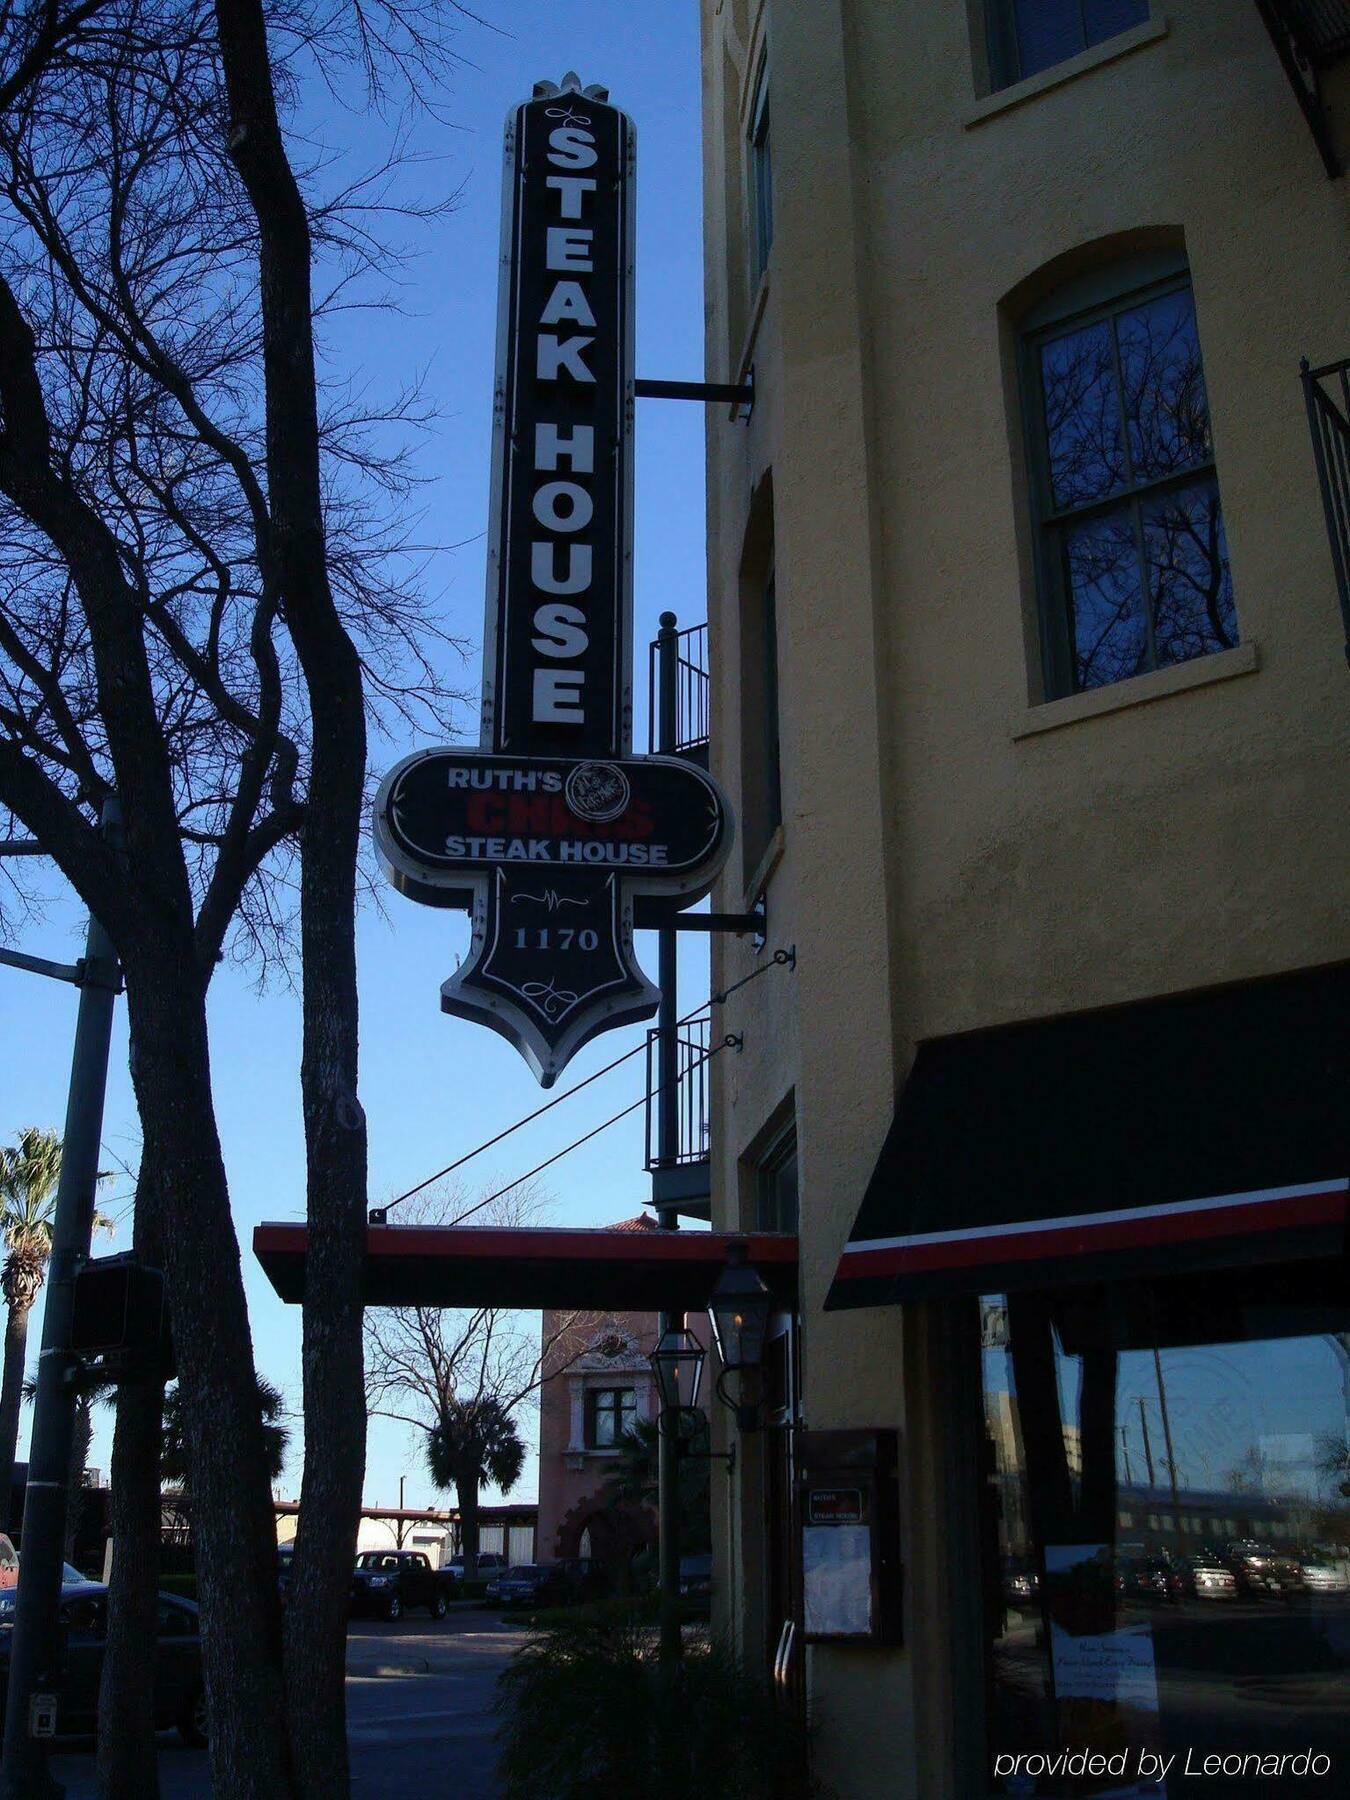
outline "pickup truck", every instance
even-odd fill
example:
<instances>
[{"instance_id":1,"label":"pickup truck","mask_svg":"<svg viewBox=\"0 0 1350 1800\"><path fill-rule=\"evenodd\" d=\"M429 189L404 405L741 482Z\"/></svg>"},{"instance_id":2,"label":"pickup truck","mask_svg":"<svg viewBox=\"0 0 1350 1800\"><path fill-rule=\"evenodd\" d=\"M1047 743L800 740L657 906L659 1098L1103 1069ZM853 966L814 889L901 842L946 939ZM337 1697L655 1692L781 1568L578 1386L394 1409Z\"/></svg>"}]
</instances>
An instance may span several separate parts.
<instances>
[{"instance_id":1,"label":"pickup truck","mask_svg":"<svg viewBox=\"0 0 1350 1800\"><path fill-rule=\"evenodd\" d=\"M452 1591L451 1578L442 1571L433 1570L425 1553L409 1551L378 1550L363 1552L357 1557L351 1587L351 1609L353 1613L370 1612L389 1620L396 1620L411 1607L426 1606L432 1618L442 1619L446 1614Z\"/></svg>"}]
</instances>

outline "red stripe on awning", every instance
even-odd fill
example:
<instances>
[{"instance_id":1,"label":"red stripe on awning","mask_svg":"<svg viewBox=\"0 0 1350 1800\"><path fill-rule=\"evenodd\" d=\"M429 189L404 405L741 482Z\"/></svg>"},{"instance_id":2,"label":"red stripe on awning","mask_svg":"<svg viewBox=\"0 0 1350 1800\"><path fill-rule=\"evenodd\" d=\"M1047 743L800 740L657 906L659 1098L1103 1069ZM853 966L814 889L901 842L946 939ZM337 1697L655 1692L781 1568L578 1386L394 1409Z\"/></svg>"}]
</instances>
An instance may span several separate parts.
<instances>
[{"instance_id":1,"label":"red stripe on awning","mask_svg":"<svg viewBox=\"0 0 1350 1800\"><path fill-rule=\"evenodd\" d=\"M1350 1208L1344 1184L1317 1194L1201 1210L1177 1211L1163 1207L1143 1217L1065 1226L1050 1226L1024 1232L977 1236L922 1244L901 1244L875 1249L846 1249L835 1277L839 1280L975 1267L1041 1258L1048 1259L1093 1254L1109 1250L1196 1242L1254 1232L1344 1224Z\"/></svg>"}]
</instances>

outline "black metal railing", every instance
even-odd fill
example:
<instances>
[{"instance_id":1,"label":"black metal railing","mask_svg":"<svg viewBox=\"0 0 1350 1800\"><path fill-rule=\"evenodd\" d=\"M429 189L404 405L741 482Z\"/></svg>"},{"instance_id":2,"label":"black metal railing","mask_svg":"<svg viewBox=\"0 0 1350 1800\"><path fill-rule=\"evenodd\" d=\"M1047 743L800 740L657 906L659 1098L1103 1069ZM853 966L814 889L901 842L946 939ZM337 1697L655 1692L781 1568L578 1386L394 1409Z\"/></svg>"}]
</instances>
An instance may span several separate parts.
<instances>
[{"instance_id":1,"label":"black metal railing","mask_svg":"<svg viewBox=\"0 0 1350 1800\"><path fill-rule=\"evenodd\" d=\"M709 740L709 697L708 626L701 624L678 632L678 649L676 691L676 734L675 753L706 764ZM653 640L649 647L649 751L656 752L659 726L658 685L658 640Z\"/></svg>"},{"instance_id":2,"label":"black metal railing","mask_svg":"<svg viewBox=\"0 0 1350 1800\"><path fill-rule=\"evenodd\" d=\"M1268 31L1295 96L1301 108L1329 176L1335 178L1343 174L1343 166L1322 96L1320 75L1350 55L1350 0L1256 0L1257 9Z\"/></svg>"},{"instance_id":3,"label":"black metal railing","mask_svg":"<svg viewBox=\"0 0 1350 1800\"><path fill-rule=\"evenodd\" d=\"M1303 358L1301 370L1316 464L1346 639L1346 655L1350 662L1350 357L1336 363L1313 369Z\"/></svg>"},{"instance_id":4,"label":"black metal railing","mask_svg":"<svg viewBox=\"0 0 1350 1800\"><path fill-rule=\"evenodd\" d=\"M656 1098L659 1086L659 1032L654 1029L647 1032L646 1099L646 1170L677 1167L708 1160L709 1150L708 1069L709 1064L711 1021L707 1017L679 1025L676 1035L676 1070L674 1104L677 1128L674 1156L661 1157L657 1129Z\"/></svg>"}]
</instances>

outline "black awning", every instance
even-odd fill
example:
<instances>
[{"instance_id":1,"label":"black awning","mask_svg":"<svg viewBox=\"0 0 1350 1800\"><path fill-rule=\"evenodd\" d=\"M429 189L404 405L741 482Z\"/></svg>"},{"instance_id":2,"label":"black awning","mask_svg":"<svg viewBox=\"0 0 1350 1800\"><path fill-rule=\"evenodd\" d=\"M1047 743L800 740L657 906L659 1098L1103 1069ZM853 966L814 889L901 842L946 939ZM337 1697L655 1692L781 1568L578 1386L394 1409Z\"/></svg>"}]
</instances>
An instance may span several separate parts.
<instances>
[{"instance_id":1,"label":"black awning","mask_svg":"<svg viewBox=\"0 0 1350 1800\"><path fill-rule=\"evenodd\" d=\"M1350 963L1232 987L922 1042L826 1301L827 1310L954 1293L984 1292L1344 1254L1346 1246L1350 1132Z\"/></svg>"}]
</instances>

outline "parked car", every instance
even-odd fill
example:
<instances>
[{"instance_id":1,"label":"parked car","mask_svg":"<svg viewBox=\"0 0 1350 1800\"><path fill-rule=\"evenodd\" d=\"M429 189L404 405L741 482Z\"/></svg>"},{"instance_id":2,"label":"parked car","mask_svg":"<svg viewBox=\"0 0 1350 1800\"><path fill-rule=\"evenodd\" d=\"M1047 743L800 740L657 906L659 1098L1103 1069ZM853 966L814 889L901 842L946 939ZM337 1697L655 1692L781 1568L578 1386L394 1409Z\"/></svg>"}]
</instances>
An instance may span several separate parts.
<instances>
[{"instance_id":1,"label":"parked car","mask_svg":"<svg viewBox=\"0 0 1350 1800\"><path fill-rule=\"evenodd\" d=\"M496 1576L489 1585L489 1596L505 1607L520 1605L540 1606L564 1603L572 1597L571 1586L566 1570L555 1564L529 1564L513 1566Z\"/></svg>"},{"instance_id":2,"label":"parked car","mask_svg":"<svg viewBox=\"0 0 1350 1800\"><path fill-rule=\"evenodd\" d=\"M1278 1596L1301 1590L1303 1586L1302 1572L1295 1560L1277 1551L1270 1545L1254 1540L1232 1540L1225 1548L1223 1560L1234 1575L1240 1592L1253 1597Z\"/></svg>"},{"instance_id":3,"label":"parked car","mask_svg":"<svg viewBox=\"0 0 1350 1800\"><path fill-rule=\"evenodd\" d=\"M12 1625L17 1602L17 1563L15 1583L0 1591L0 1626ZM62 1586L63 1598L69 1590L82 1588L91 1585L83 1574L68 1563L62 1562Z\"/></svg>"},{"instance_id":4,"label":"parked car","mask_svg":"<svg viewBox=\"0 0 1350 1800\"><path fill-rule=\"evenodd\" d=\"M1030 1608L1038 1604L1040 1587L1039 1578L1036 1572L1010 1560L1005 1564L1001 1579L1001 1590L1004 1606L1022 1609Z\"/></svg>"},{"instance_id":5,"label":"parked car","mask_svg":"<svg viewBox=\"0 0 1350 1800\"><path fill-rule=\"evenodd\" d=\"M502 1553L490 1552L480 1552L477 1558L477 1578L491 1580L506 1572L508 1565L506 1557ZM449 1575L453 1581L464 1580L464 1558L463 1554L455 1554L444 1564L442 1572Z\"/></svg>"},{"instance_id":6,"label":"parked car","mask_svg":"<svg viewBox=\"0 0 1350 1800\"><path fill-rule=\"evenodd\" d=\"M579 1603L593 1598L605 1591L605 1583L599 1570L590 1558L570 1558L547 1564L515 1565L494 1575L487 1583L486 1594L489 1602L508 1606L516 1604L563 1605Z\"/></svg>"},{"instance_id":7,"label":"parked car","mask_svg":"<svg viewBox=\"0 0 1350 1800\"><path fill-rule=\"evenodd\" d=\"M1350 1562L1341 1556L1313 1550L1299 1555L1298 1562L1304 1587L1309 1593L1320 1594L1350 1590Z\"/></svg>"},{"instance_id":8,"label":"parked car","mask_svg":"<svg viewBox=\"0 0 1350 1800\"><path fill-rule=\"evenodd\" d=\"M1191 1598L1207 1600L1237 1599L1238 1590L1237 1581L1231 1570L1215 1555L1199 1553L1179 1560L1174 1569L1174 1578L1181 1592Z\"/></svg>"},{"instance_id":9,"label":"parked car","mask_svg":"<svg viewBox=\"0 0 1350 1800\"><path fill-rule=\"evenodd\" d=\"M63 1569L75 1579L63 1583L60 1616L65 1644L58 1696L57 1729L60 1734L92 1734L97 1728L97 1706L106 1641L107 1589L102 1583L89 1582L65 1564ZM162 1593L158 1597L154 1699L157 1728L176 1727L185 1744L199 1747L207 1742L208 1724L202 1666L198 1608L192 1601ZM12 1628L0 1629L0 1718L7 1689Z\"/></svg>"},{"instance_id":10,"label":"parked car","mask_svg":"<svg viewBox=\"0 0 1350 1800\"><path fill-rule=\"evenodd\" d=\"M1141 1599L1152 1601L1170 1601L1177 1597L1178 1590L1174 1580L1174 1572L1170 1563L1158 1556L1127 1560L1118 1566L1116 1578L1117 1591L1126 1598Z\"/></svg>"},{"instance_id":11,"label":"parked car","mask_svg":"<svg viewBox=\"0 0 1350 1800\"><path fill-rule=\"evenodd\" d=\"M451 1595L451 1578L445 1571L433 1570L425 1553L410 1551L367 1551L358 1555L352 1579L351 1608L352 1612L370 1612L389 1620L398 1619L409 1608L425 1605L434 1619L446 1616Z\"/></svg>"}]
</instances>

